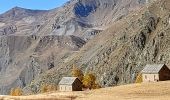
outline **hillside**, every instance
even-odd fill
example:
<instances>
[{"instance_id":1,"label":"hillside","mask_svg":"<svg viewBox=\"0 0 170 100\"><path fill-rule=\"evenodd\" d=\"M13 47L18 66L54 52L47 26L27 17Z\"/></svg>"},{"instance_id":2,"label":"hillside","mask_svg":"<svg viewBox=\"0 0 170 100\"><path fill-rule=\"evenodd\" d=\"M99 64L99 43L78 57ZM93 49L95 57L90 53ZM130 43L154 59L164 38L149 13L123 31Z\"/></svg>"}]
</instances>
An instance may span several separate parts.
<instances>
[{"instance_id":1,"label":"hillside","mask_svg":"<svg viewBox=\"0 0 170 100\"><path fill-rule=\"evenodd\" d=\"M17 99L24 100L62 100L70 100L72 97L72 100L104 100L102 99L109 100L114 100L112 99L121 100L169 100L170 96L170 91L169 86L170 88L170 82L168 81L166 82L146 83L138 84L124 85L115 87L105 88L97 90L88 91L78 92L71 92L73 93L65 92L55 92L43 94L34 95L30 96L13 97L7 96L0 96L0 99L5 100L19 100Z\"/></svg>"},{"instance_id":2,"label":"hillside","mask_svg":"<svg viewBox=\"0 0 170 100\"><path fill-rule=\"evenodd\" d=\"M137 75L143 68L146 64L159 63L164 63L169 66L170 64L170 57L168 52L170 51L169 35L169 19L170 21L169 13L170 1L166 0L159 0L132 12L125 17L107 26L109 27L89 41L77 52L69 56L65 59L63 64L61 64L62 68L55 68L48 71L40 77L36 79L35 85L38 86L44 82L47 83L58 82L58 79L61 79L61 77L70 75L73 63L81 68L85 72L90 72L94 73L97 77L98 82L104 87L112 86L118 84L126 84L133 83Z\"/></svg>"},{"instance_id":3,"label":"hillside","mask_svg":"<svg viewBox=\"0 0 170 100\"><path fill-rule=\"evenodd\" d=\"M71 0L65 4L61 7L48 10L34 10L17 7L15 7L5 13L0 15L0 94L9 94L10 89L14 87L21 87L25 91L29 93L33 92L39 92L40 85L47 84L55 84L57 85L62 76L69 76L71 67L75 63L79 68L80 66L85 73L90 70L97 74L96 75L100 83L103 87L115 84L114 78L116 74L121 79L121 73L117 74L118 70L113 67L113 70L109 69L110 65L104 65L103 68L107 68L101 73L97 73L101 70L98 66L93 63L95 59L95 61L101 63L105 62L104 58L100 59L103 52L100 52L104 47L100 48L102 44L99 43L104 43L107 41L112 41L108 31L108 27L114 27L112 24L116 23L123 19L128 15L136 11L139 11L145 4L145 0ZM109 50L110 45L106 44L105 48ZM91 70L90 67L94 67L96 69ZM111 82L103 80L104 79L111 80ZM120 80L119 82L126 83L126 82ZM104 37L100 39L98 36ZM99 60L95 58L99 56ZM111 73L113 75L108 75ZM106 71L110 70L111 72ZM132 78L130 81L132 82Z\"/></svg>"}]
</instances>

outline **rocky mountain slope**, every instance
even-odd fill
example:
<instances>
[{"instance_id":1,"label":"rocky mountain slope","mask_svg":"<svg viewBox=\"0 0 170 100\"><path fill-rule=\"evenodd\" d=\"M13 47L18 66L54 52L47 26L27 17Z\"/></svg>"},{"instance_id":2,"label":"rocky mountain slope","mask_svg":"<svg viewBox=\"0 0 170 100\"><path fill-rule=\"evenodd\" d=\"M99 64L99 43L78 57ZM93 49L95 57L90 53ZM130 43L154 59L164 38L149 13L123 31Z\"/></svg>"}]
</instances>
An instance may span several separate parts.
<instances>
[{"instance_id":1,"label":"rocky mountain slope","mask_svg":"<svg viewBox=\"0 0 170 100\"><path fill-rule=\"evenodd\" d=\"M7 35L11 34L20 35L33 35L31 34L38 35L73 35L81 37L87 39L101 31L106 28L108 24L115 21L120 19L124 16L125 16L130 12L140 7L141 1L139 2L136 0L104 0L106 1L98 0L71 0L63 6L59 8L54 9L47 11L41 11L26 9L18 7L16 7L5 13L0 16L0 29L1 35Z\"/></svg>"},{"instance_id":2,"label":"rocky mountain slope","mask_svg":"<svg viewBox=\"0 0 170 100\"><path fill-rule=\"evenodd\" d=\"M19 86L26 91L30 90L38 93L40 85L45 83L52 84L58 84L58 83L62 76L69 75L73 64L75 64L81 68L85 73L90 71L96 74L98 80L103 87L118 84L130 83L134 81L136 75L146 63L164 63L168 64L168 44L168 36L169 16L168 14L169 0L163 0L157 3L148 4L149 8L145 5L146 0L71 0L61 7L46 11L40 11L27 9L16 7L5 13L0 15L0 82L0 94L8 94L11 88Z\"/></svg>"},{"instance_id":3,"label":"rocky mountain slope","mask_svg":"<svg viewBox=\"0 0 170 100\"><path fill-rule=\"evenodd\" d=\"M87 72L90 71L94 72L98 76L98 80L99 80L102 86L111 86L118 83L119 84L130 83L134 82L136 76L142 69L147 63L164 63L169 65L169 26L170 22L169 11L170 2L167 0L162 0L142 8L138 11L133 12L124 18L112 24L109 28L104 31L99 35L89 42L82 48L78 54L72 55L77 57L74 57L67 64L77 63L83 69Z\"/></svg>"}]
</instances>

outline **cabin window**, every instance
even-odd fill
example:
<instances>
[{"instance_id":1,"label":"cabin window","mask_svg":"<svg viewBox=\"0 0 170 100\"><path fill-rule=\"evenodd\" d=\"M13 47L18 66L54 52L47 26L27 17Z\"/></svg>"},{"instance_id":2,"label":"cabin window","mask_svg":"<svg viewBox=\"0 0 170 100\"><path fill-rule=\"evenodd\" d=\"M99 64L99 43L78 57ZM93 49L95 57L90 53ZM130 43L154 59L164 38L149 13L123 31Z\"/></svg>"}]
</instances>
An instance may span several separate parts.
<instances>
[{"instance_id":1,"label":"cabin window","mask_svg":"<svg viewBox=\"0 0 170 100\"><path fill-rule=\"evenodd\" d=\"M154 79L156 79L156 75L154 75Z\"/></svg>"},{"instance_id":2,"label":"cabin window","mask_svg":"<svg viewBox=\"0 0 170 100\"><path fill-rule=\"evenodd\" d=\"M62 90L62 87L59 88Z\"/></svg>"},{"instance_id":3,"label":"cabin window","mask_svg":"<svg viewBox=\"0 0 170 100\"><path fill-rule=\"evenodd\" d=\"M145 75L145 79L147 79L147 75Z\"/></svg>"}]
</instances>

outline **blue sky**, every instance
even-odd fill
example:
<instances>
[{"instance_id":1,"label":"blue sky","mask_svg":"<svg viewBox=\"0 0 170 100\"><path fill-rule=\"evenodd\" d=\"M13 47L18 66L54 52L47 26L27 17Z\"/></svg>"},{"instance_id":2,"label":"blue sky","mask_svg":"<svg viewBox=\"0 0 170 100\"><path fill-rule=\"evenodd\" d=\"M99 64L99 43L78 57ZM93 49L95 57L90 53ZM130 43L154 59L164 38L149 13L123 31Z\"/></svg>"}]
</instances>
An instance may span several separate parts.
<instances>
[{"instance_id":1,"label":"blue sky","mask_svg":"<svg viewBox=\"0 0 170 100\"><path fill-rule=\"evenodd\" d=\"M70 0L0 0L0 14L3 13L8 10L12 8L17 6L19 7L31 9L35 9L46 10L58 7L62 5L68 1Z\"/></svg>"}]
</instances>

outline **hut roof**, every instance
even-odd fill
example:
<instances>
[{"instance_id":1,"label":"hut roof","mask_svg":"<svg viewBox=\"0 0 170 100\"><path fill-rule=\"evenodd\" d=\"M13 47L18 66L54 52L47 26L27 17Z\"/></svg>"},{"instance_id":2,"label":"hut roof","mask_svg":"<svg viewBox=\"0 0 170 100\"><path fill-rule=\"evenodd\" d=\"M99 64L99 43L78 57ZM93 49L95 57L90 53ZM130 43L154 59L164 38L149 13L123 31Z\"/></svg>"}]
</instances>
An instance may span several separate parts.
<instances>
[{"instance_id":1,"label":"hut roof","mask_svg":"<svg viewBox=\"0 0 170 100\"><path fill-rule=\"evenodd\" d=\"M145 73L159 73L159 72L165 64L151 64L153 65L147 64L149 65L144 66L146 67L140 72Z\"/></svg>"},{"instance_id":2,"label":"hut roof","mask_svg":"<svg viewBox=\"0 0 170 100\"><path fill-rule=\"evenodd\" d=\"M77 78L78 77L63 77L59 83L59 85L72 85Z\"/></svg>"}]
</instances>

